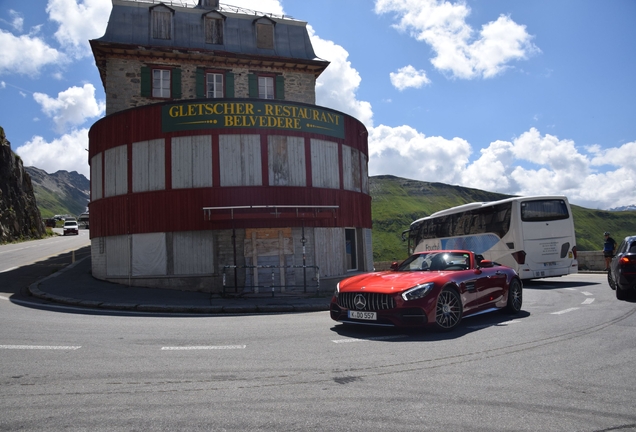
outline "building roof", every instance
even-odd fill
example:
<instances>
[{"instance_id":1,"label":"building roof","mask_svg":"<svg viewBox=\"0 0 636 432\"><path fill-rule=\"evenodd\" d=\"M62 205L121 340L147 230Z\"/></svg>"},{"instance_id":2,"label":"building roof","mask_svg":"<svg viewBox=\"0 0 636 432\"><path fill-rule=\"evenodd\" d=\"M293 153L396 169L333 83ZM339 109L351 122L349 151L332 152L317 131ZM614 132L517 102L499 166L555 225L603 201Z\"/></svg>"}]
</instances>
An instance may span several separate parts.
<instances>
[{"instance_id":1,"label":"building roof","mask_svg":"<svg viewBox=\"0 0 636 432\"><path fill-rule=\"evenodd\" d=\"M183 52L221 56L258 58L283 61L287 64L297 62L320 74L329 63L316 57L308 34L306 22L283 17L256 13L250 14L244 9L224 7L212 11L208 8L176 6L174 2L168 1L162 3L136 0L112 0L113 7L104 37L91 41L91 46L110 47L134 46L140 50L155 49L162 51L179 50ZM156 39L151 36L151 10L157 7L172 11L173 17L171 39ZM206 43L204 17L211 14L224 19L224 36L222 45ZM274 49L257 48L256 37L256 21L262 22L264 20L271 22L274 26Z\"/></svg>"}]
</instances>

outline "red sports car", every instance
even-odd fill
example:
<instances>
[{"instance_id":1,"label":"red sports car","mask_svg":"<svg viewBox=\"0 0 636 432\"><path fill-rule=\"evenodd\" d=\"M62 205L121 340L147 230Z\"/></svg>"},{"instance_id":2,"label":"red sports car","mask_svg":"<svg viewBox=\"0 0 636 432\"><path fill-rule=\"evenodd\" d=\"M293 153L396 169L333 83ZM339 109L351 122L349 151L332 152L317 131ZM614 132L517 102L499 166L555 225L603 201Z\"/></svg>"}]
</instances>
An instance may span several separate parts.
<instances>
[{"instance_id":1,"label":"red sports car","mask_svg":"<svg viewBox=\"0 0 636 432\"><path fill-rule=\"evenodd\" d=\"M486 260L470 251L456 250L438 250L414 254L400 264L394 263L391 270L357 275L343 280L338 284L330 305L330 313L333 320L345 323L388 326L413 327L433 326L442 331L450 331L458 325L463 317L501 309L517 314L522 308L522 282L513 269Z\"/></svg>"}]
</instances>

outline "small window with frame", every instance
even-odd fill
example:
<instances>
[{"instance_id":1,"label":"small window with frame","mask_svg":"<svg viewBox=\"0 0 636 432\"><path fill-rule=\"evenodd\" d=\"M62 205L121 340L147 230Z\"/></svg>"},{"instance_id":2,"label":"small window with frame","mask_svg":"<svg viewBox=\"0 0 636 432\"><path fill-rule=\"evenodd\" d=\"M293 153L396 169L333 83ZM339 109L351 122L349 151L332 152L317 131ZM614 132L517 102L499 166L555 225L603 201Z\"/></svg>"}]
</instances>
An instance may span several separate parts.
<instances>
[{"instance_id":1,"label":"small window with frame","mask_svg":"<svg viewBox=\"0 0 636 432\"><path fill-rule=\"evenodd\" d=\"M152 98L163 98L167 99L171 98L171 69L161 69L157 68L152 70Z\"/></svg>"},{"instance_id":2,"label":"small window with frame","mask_svg":"<svg viewBox=\"0 0 636 432\"><path fill-rule=\"evenodd\" d=\"M224 98L224 73L220 72L208 71L210 72L206 72L206 98Z\"/></svg>"},{"instance_id":3,"label":"small window with frame","mask_svg":"<svg viewBox=\"0 0 636 432\"><path fill-rule=\"evenodd\" d=\"M275 76L258 76L258 97L261 99L275 99Z\"/></svg>"}]
</instances>

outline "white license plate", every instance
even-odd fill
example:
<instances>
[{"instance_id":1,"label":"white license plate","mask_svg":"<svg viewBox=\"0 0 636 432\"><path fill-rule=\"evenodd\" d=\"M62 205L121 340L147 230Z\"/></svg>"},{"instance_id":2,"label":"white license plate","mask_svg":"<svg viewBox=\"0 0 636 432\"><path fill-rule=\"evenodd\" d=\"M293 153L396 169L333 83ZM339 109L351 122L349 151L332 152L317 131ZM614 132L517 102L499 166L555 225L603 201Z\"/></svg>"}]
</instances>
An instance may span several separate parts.
<instances>
[{"instance_id":1,"label":"white license plate","mask_svg":"<svg viewBox=\"0 0 636 432\"><path fill-rule=\"evenodd\" d=\"M556 266L557 264L557 262L546 262L548 263L544 263L544 267Z\"/></svg>"},{"instance_id":2,"label":"white license plate","mask_svg":"<svg viewBox=\"0 0 636 432\"><path fill-rule=\"evenodd\" d=\"M353 319L370 320L377 320L377 313L375 312L350 311L348 311L348 312L348 317Z\"/></svg>"}]
</instances>

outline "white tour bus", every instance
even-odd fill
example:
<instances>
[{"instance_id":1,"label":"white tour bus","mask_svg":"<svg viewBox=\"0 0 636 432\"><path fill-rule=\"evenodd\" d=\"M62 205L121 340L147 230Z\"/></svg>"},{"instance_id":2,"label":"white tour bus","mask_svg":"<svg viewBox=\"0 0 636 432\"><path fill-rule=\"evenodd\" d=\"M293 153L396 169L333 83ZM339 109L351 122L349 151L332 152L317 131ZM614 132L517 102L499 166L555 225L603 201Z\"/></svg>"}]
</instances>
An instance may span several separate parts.
<instances>
[{"instance_id":1,"label":"white tour bus","mask_svg":"<svg viewBox=\"0 0 636 432\"><path fill-rule=\"evenodd\" d=\"M403 232L403 240L408 232L408 247L410 253L438 249L445 250L454 249L471 250L487 259L515 269L522 279L529 279L567 275L578 272L578 265L573 218L569 202L565 196L532 196L511 198L492 202L476 202L444 210L413 222L408 230Z\"/></svg>"}]
</instances>

